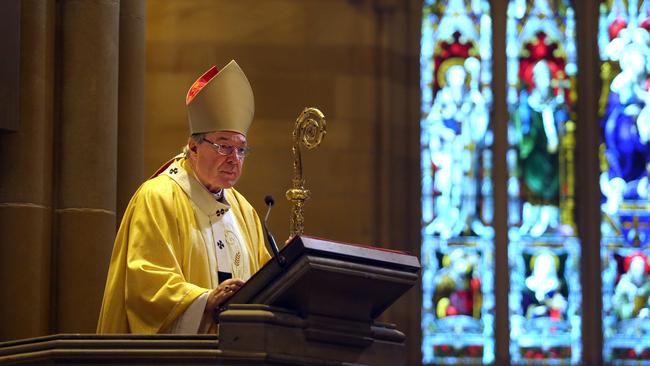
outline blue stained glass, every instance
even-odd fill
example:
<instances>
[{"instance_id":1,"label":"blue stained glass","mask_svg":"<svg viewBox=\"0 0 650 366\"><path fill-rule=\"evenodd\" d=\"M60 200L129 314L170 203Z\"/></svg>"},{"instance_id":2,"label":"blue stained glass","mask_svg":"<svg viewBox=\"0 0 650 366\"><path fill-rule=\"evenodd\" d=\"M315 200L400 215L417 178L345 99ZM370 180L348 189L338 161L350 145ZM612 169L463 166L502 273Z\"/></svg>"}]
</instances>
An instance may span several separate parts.
<instances>
[{"instance_id":1,"label":"blue stained glass","mask_svg":"<svg viewBox=\"0 0 650 366\"><path fill-rule=\"evenodd\" d=\"M650 174L650 58L650 2L641 0L610 0L601 2L598 38L602 86L600 105L602 143L600 147L601 173L600 177L602 222L601 227L601 245L603 313L603 357L606 363L616 365L630 364L650 366L650 192L648 183Z\"/></svg>"},{"instance_id":2,"label":"blue stained glass","mask_svg":"<svg viewBox=\"0 0 650 366\"><path fill-rule=\"evenodd\" d=\"M489 112L492 101L490 86L492 80L491 63L491 23L488 0L462 0L430 1L424 3L420 60L422 97L421 105L422 197L422 254L423 274L422 329L423 333L422 348L424 364L488 364L494 361L494 250L492 222L493 217L491 151L493 137L489 121Z\"/></svg>"},{"instance_id":3,"label":"blue stained glass","mask_svg":"<svg viewBox=\"0 0 650 366\"><path fill-rule=\"evenodd\" d=\"M509 4L506 31L507 79L507 103L509 111L507 166L509 173L508 185L509 235L508 253L510 272L509 312L510 316L510 356L514 364L579 364L581 359L581 338L580 244L575 231L573 204L574 181L573 162L575 119L575 77L577 70L576 57L574 12L568 0L511 0Z\"/></svg>"}]
</instances>

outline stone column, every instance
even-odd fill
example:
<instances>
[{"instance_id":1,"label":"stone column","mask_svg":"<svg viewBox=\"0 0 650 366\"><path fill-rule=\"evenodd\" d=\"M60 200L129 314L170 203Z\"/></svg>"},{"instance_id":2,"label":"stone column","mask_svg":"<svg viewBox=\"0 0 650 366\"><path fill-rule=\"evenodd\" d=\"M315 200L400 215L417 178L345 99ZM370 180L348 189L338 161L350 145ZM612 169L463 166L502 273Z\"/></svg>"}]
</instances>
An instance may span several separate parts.
<instances>
[{"instance_id":1,"label":"stone column","mask_svg":"<svg viewBox=\"0 0 650 366\"><path fill-rule=\"evenodd\" d=\"M5 0L0 3L0 35L0 47L3 51L3 56L0 60L0 132L5 132L10 131L15 132L18 128L20 116L19 105L19 96L17 92L20 82L20 26L20 9L21 7L20 0Z\"/></svg>"},{"instance_id":2,"label":"stone column","mask_svg":"<svg viewBox=\"0 0 650 366\"><path fill-rule=\"evenodd\" d=\"M54 23L55 13L54 0L23 0L21 4L21 47L23 51L20 55L20 129L16 132L0 135L0 165L3 171L0 175L0 231L2 238L0 245L0 280L3 285L2 291L4 295L0 305L0 340L14 339L44 335L50 332L50 304L51 285L50 278L52 223L52 180L54 61Z\"/></svg>"},{"instance_id":3,"label":"stone column","mask_svg":"<svg viewBox=\"0 0 650 366\"><path fill-rule=\"evenodd\" d=\"M105 281L108 262L115 234L116 175L117 165L117 131L119 20L119 0L60 0L60 26L60 114L57 158L58 166L58 203L56 211L56 317L56 332L94 332Z\"/></svg>"},{"instance_id":4,"label":"stone column","mask_svg":"<svg viewBox=\"0 0 650 366\"><path fill-rule=\"evenodd\" d=\"M377 87L375 104L376 108L373 170L375 171L374 188L374 237L373 244L388 248L403 250L419 255L421 242L420 231L421 214L420 185L420 131L419 126L420 108L419 85L419 48L422 18L422 0L399 1L391 0L375 0L373 4L376 15L376 79ZM382 315L382 320L397 324L398 329L406 334L406 364L411 365L421 364L421 346L421 285L419 281L414 287Z\"/></svg>"},{"instance_id":5,"label":"stone column","mask_svg":"<svg viewBox=\"0 0 650 366\"><path fill-rule=\"evenodd\" d=\"M118 224L131 196L142 182L143 178L144 160L144 96L146 5L146 0L121 1L120 10L119 71L118 139L117 186L117 210Z\"/></svg>"}]
</instances>

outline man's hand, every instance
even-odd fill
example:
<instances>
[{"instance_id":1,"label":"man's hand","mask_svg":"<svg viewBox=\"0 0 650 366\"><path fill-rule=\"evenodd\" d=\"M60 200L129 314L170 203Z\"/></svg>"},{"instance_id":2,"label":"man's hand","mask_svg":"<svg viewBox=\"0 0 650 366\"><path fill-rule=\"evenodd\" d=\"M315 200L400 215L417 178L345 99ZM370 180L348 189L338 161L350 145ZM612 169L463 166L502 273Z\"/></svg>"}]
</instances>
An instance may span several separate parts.
<instances>
[{"instance_id":1,"label":"man's hand","mask_svg":"<svg viewBox=\"0 0 650 366\"><path fill-rule=\"evenodd\" d=\"M231 297L244 285L244 281L240 279L235 278L226 280L221 283L214 289L208 294L208 298L206 304L205 313L212 313L216 310Z\"/></svg>"}]
</instances>

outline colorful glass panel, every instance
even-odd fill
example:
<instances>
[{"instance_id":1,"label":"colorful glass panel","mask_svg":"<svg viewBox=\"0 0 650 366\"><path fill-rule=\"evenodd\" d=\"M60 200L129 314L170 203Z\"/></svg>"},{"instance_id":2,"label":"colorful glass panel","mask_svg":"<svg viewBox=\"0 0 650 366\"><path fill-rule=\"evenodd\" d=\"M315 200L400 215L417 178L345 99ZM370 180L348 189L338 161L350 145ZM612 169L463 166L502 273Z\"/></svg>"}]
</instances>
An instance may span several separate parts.
<instances>
[{"instance_id":1,"label":"colorful glass panel","mask_svg":"<svg viewBox=\"0 0 650 366\"><path fill-rule=\"evenodd\" d=\"M574 171L573 162L575 143L576 57L574 12L568 0L510 0L508 7L506 30L507 80L507 102L510 118L508 126L508 152L506 158L509 175L508 186L508 253L510 272L509 312L510 316L510 355L513 364L579 364L581 357L581 333L580 243L577 237L574 220Z\"/></svg>"},{"instance_id":2,"label":"colorful glass panel","mask_svg":"<svg viewBox=\"0 0 650 366\"><path fill-rule=\"evenodd\" d=\"M600 177L602 222L601 229L602 291L603 301L603 359L608 364L619 364L650 365L650 245L649 241L650 208L648 179L650 175L650 57L650 1L609 0L601 2L598 39L601 68L602 91L599 105L601 121L602 142L600 148L601 173Z\"/></svg>"},{"instance_id":3,"label":"colorful glass panel","mask_svg":"<svg viewBox=\"0 0 650 366\"><path fill-rule=\"evenodd\" d=\"M485 0L449 0L445 1L425 1L423 15L421 49L421 63L422 117L421 122L423 242L422 247L423 281L422 327L423 335L422 348L424 364L488 364L494 361L494 308L493 275L494 271L492 218L493 214L491 168L492 133L489 122L491 99L491 26L489 1Z\"/></svg>"}]
</instances>

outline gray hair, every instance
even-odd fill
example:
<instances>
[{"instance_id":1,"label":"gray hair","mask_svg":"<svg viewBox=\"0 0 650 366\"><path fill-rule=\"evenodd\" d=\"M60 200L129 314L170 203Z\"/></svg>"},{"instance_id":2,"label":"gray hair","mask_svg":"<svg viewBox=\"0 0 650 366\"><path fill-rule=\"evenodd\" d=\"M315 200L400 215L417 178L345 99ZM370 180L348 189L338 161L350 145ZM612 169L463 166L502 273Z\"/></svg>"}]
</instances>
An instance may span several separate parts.
<instances>
[{"instance_id":1,"label":"gray hair","mask_svg":"<svg viewBox=\"0 0 650 366\"><path fill-rule=\"evenodd\" d=\"M190 136L190 137L195 143L199 144L203 142L203 140L207 134L208 133L195 133ZM182 153L185 158L189 158L189 147L187 143L186 145L184 145L182 149Z\"/></svg>"}]
</instances>

